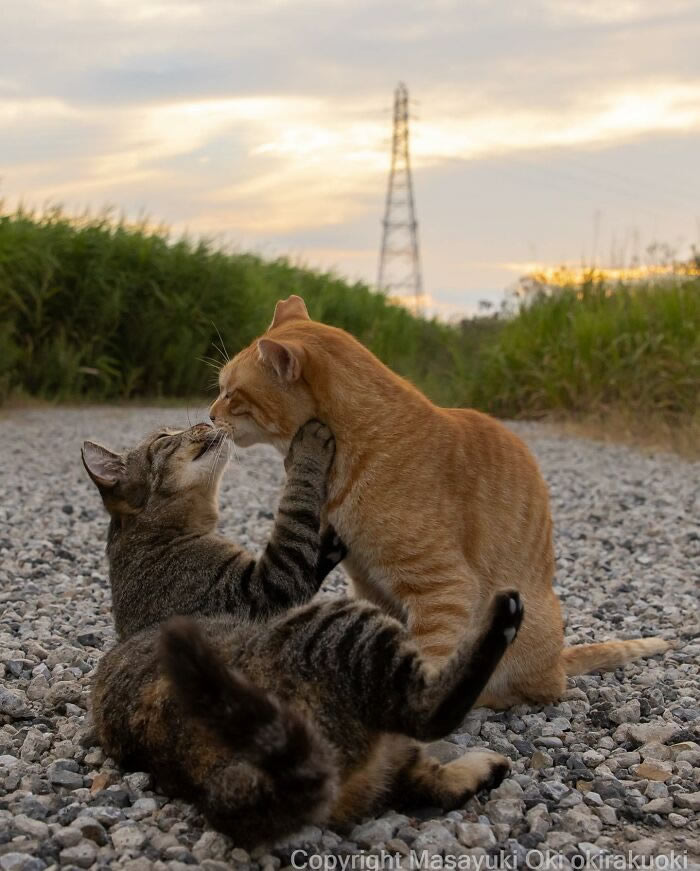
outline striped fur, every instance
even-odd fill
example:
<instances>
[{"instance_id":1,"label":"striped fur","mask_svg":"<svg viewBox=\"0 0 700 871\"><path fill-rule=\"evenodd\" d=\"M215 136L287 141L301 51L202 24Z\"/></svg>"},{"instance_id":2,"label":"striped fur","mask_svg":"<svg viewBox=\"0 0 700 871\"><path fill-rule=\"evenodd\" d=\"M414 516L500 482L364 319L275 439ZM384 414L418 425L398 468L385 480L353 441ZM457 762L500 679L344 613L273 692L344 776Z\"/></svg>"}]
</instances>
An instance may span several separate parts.
<instances>
[{"instance_id":1,"label":"striped fur","mask_svg":"<svg viewBox=\"0 0 700 871\"><path fill-rule=\"evenodd\" d=\"M498 784L508 769L507 759L487 751L472 752L445 766L429 758L420 742L448 735L466 714L516 634L522 619L522 606L515 592L495 596L481 628L437 671L425 660L403 624L369 603L339 597L286 608L285 602L308 600L318 586L321 575L345 554L331 527L320 537L319 518L334 447L328 428L312 420L293 438L286 462L289 477L270 544L258 563L216 535L216 488L224 461L217 458L215 431L205 428L151 436L134 451L120 456L86 443L82 456L112 516L108 548L116 621L122 641L100 660L90 701L96 730L105 751L124 766L153 771L161 789L192 800L213 825L247 846L273 842L308 824L344 824L389 804L459 806L478 791ZM210 471L195 465L205 459Z\"/></svg>"},{"instance_id":2,"label":"striped fur","mask_svg":"<svg viewBox=\"0 0 700 871\"><path fill-rule=\"evenodd\" d=\"M246 846L270 843L310 823L342 825L387 806L439 805L447 809L457 808L477 792L498 784L508 770L508 760L490 751L474 751L445 766L427 756L420 741L444 737L462 720L516 633L523 614L517 594L505 593L496 597L488 612L485 629L474 642L465 642L439 671L429 667L403 625L370 604L338 597L301 606L264 623L226 617L179 617L131 636L101 659L93 689L92 706L96 729L106 753L123 764L152 771L163 790L192 800L216 827Z\"/></svg>"},{"instance_id":3,"label":"striped fur","mask_svg":"<svg viewBox=\"0 0 700 871\"><path fill-rule=\"evenodd\" d=\"M132 451L120 456L87 441L83 447L83 458L87 471L99 489L111 517L107 548L115 623L120 639L175 614L205 614L234 613L244 618L264 620L312 597L327 573L342 559L346 550L330 528L321 536L320 517L326 494L326 479L334 454L334 440L327 426L312 420L299 429L286 458L288 475L270 540L259 560L216 532L218 483L228 457L228 443L208 425L153 434Z\"/></svg>"},{"instance_id":4,"label":"striped fur","mask_svg":"<svg viewBox=\"0 0 700 871\"><path fill-rule=\"evenodd\" d=\"M563 625L559 601L552 586L555 565L548 491L536 463L523 441L494 419L472 410L438 408L406 381L394 374L346 332L310 320L302 299L295 296L278 303L270 330L221 368L219 396L210 411L217 425L228 427L236 444L270 443L283 453L299 422L315 415L328 423L337 439L337 454L331 475L325 516L351 548L346 564L356 593L395 615L404 615L423 652L436 663L444 662L465 634L476 632L485 605L499 588L519 589L528 611L516 645L507 653L479 702L496 708L524 702L546 703L557 699L565 689L567 675L619 665L636 656L662 652L669 646L662 639L607 642L564 649Z\"/></svg>"}]
</instances>

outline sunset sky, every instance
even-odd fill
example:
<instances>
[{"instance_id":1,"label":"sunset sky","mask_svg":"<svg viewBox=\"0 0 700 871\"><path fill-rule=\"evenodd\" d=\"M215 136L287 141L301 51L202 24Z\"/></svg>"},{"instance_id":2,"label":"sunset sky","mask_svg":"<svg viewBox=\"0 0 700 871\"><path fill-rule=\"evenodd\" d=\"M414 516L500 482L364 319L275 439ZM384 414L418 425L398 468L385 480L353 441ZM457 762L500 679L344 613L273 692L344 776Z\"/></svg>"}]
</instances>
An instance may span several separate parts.
<instances>
[{"instance_id":1,"label":"sunset sky","mask_svg":"<svg viewBox=\"0 0 700 871\"><path fill-rule=\"evenodd\" d=\"M144 214L181 232L213 237L223 245L295 260L373 282L376 277L381 221L389 161L392 90L403 79L415 101L411 143L425 289L436 311L447 316L473 311L479 299L497 300L529 264L627 261L654 240L671 244L682 254L700 239L700 4L695 0L526 0L517 4L503 0L406 0L402 3L292 0L3 0L0 36L0 196L6 207L60 203L71 211L111 206L131 219Z\"/></svg>"}]
</instances>

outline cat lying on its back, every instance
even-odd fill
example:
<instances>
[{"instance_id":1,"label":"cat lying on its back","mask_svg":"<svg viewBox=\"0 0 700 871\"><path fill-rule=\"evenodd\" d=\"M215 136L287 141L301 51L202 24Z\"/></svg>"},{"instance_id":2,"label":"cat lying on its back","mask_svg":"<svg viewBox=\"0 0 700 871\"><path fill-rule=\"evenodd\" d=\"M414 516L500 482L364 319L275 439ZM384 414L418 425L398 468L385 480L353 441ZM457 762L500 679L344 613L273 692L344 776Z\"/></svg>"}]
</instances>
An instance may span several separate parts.
<instances>
[{"instance_id":1,"label":"cat lying on its back","mask_svg":"<svg viewBox=\"0 0 700 871\"><path fill-rule=\"evenodd\" d=\"M287 459L288 478L270 543L258 562L216 534L218 482L228 457L215 430L202 426L152 436L123 457L86 442L83 460L111 515L108 549L115 619L122 642L100 660L91 702L97 733L106 752L124 765L151 770L164 790L191 799L217 828L248 845L276 840L309 823L344 823L388 804L458 806L477 791L498 783L509 767L506 759L488 751L473 751L445 766L427 756L419 742L445 736L458 725L477 697L520 626L523 611L516 593L494 596L482 631L439 670L428 668L402 624L368 604L337 597L304 604L318 588L322 575L345 555L332 531L320 540L320 518L334 445L329 429L314 420L303 426L292 442Z\"/></svg>"}]
</instances>

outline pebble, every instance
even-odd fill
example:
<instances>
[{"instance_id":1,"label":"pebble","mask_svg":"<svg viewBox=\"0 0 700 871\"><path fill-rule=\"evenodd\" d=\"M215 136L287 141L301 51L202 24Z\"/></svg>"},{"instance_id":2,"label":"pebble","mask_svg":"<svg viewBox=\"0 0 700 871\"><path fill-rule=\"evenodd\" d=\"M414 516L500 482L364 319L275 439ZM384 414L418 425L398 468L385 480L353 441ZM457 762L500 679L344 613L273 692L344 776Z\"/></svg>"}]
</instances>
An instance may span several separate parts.
<instances>
[{"instance_id":1,"label":"pebble","mask_svg":"<svg viewBox=\"0 0 700 871\"><path fill-rule=\"evenodd\" d=\"M388 821L383 819L377 819L356 827L352 831L350 835L352 841L354 841L362 847L371 847L385 842L391 839L395 831L395 827Z\"/></svg>"},{"instance_id":2,"label":"pebble","mask_svg":"<svg viewBox=\"0 0 700 871\"><path fill-rule=\"evenodd\" d=\"M60 829L53 834L53 840L62 847L66 848L76 846L82 839L82 835L80 830L69 826L65 828Z\"/></svg>"},{"instance_id":3,"label":"pebble","mask_svg":"<svg viewBox=\"0 0 700 871\"><path fill-rule=\"evenodd\" d=\"M639 700L633 699L626 703L617 707L610 711L609 718L612 722L620 724L627 724L631 725L639 723L641 712Z\"/></svg>"},{"instance_id":4,"label":"pebble","mask_svg":"<svg viewBox=\"0 0 700 871\"><path fill-rule=\"evenodd\" d=\"M633 725L629 725L627 729L627 738L641 745L656 742L663 744L667 743L681 730L678 725L664 721L656 721L658 722L644 723Z\"/></svg>"},{"instance_id":5,"label":"pebble","mask_svg":"<svg viewBox=\"0 0 700 871\"><path fill-rule=\"evenodd\" d=\"M654 798L646 804L642 806L642 810L646 813L650 813L667 814L673 811L673 799L669 797L665 798Z\"/></svg>"},{"instance_id":6,"label":"pebble","mask_svg":"<svg viewBox=\"0 0 700 871\"><path fill-rule=\"evenodd\" d=\"M647 758L642 764L633 767L634 774L640 778L664 782L672 778L673 770L671 763Z\"/></svg>"},{"instance_id":7,"label":"pebble","mask_svg":"<svg viewBox=\"0 0 700 871\"><path fill-rule=\"evenodd\" d=\"M654 856L658 855L658 840L651 838L642 838L632 842L628 845L630 853L633 855L646 856Z\"/></svg>"},{"instance_id":8,"label":"pebble","mask_svg":"<svg viewBox=\"0 0 700 871\"><path fill-rule=\"evenodd\" d=\"M568 832L579 839L585 837L594 840L599 836L602 830L602 821L584 806L579 806L568 810L561 816L561 825L564 831Z\"/></svg>"},{"instance_id":9,"label":"pebble","mask_svg":"<svg viewBox=\"0 0 700 871\"><path fill-rule=\"evenodd\" d=\"M106 830L102 824L96 819L90 816L79 816L71 825L78 830L83 838L90 840L100 846L106 845L108 841Z\"/></svg>"},{"instance_id":10,"label":"pebble","mask_svg":"<svg viewBox=\"0 0 700 871\"><path fill-rule=\"evenodd\" d=\"M488 802L486 806L486 810L490 820L496 823L503 823L511 825L517 822L521 819L524 812L524 805L522 801L518 799L496 799Z\"/></svg>"},{"instance_id":11,"label":"pebble","mask_svg":"<svg viewBox=\"0 0 700 871\"><path fill-rule=\"evenodd\" d=\"M480 823L472 823L466 822L457 825L456 833L459 841L467 847L490 847L496 844L496 840L491 828L487 825Z\"/></svg>"},{"instance_id":12,"label":"pebble","mask_svg":"<svg viewBox=\"0 0 700 871\"><path fill-rule=\"evenodd\" d=\"M676 793L674 799L677 805L682 808L688 808L695 812L700 812L700 791L690 793Z\"/></svg>"},{"instance_id":13,"label":"pebble","mask_svg":"<svg viewBox=\"0 0 700 871\"><path fill-rule=\"evenodd\" d=\"M134 824L115 827L111 829L110 834L114 847L119 850L137 850L145 843L146 837L144 831Z\"/></svg>"},{"instance_id":14,"label":"pebble","mask_svg":"<svg viewBox=\"0 0 700 871\"><path fill-rule=\"evenodd\" d=\"M19 693L11 691L0 684L0 714L4 714L16 719L31 716L31 710Z\"/></svg>"},{"instance_id":15,"label":"pebble","mask_svg":"<svg viewBox=\"0 0 700 871\"><path fill-rule=\"evenodd\" d=\"M13 826L22 833L41 840L47 838L49 834L49 826L44 822L32 818L24 814L18 814L13 819Z\"/></svg>"},{"instance_id":16,"label":"pebble","mask_svg":"<svg viewBox=\"0 0 700 871\"><path fill-rule=\"evenodd\" d=\"M323 855L352 856L384 848L405 856L418 844L432 856L469 856L473 868L504 851L524 867L528 849L553 850L561 859L560 871L574 871L575 855L596 849L610 852L639 843L652 856L659 835L679 852L699 853L696 816L700 808L700 647L689 634L689 615L696 613L700 538L697 533L698 468L673 457L642 455L618 446L564 438L534 424L515 424L533 447L550 488L554 516L558 587L566 620L566 643L577 644L660 633L680 641L675 651L607 673L575 676L556 704L519 706L504 712L473 709L455 735L432 744L432 753L447 762L471 747L491 746L512 758L512 772L497 791L479 796L454 812L419 807L404 814L389 811L341 833L309 825L280 844L249 853L208 827L185 801L158 794L148 772L120 771L96 744L85 707L95 665L114 642L104 549L107 521L99 497L80 466L79 445L87 437L118 448L132 445L155 426L183 423L183 409L83 407L3 411L0 474L0 835L10 831L13 840L0 844L0 871L105 871L190 871L198 866L208 871L282 871L290 866L292 850L301 847ZM283 475L282 463L274 451L257 447L242 451L223 479L221 528L257 553L268 537ZM335 570L324 585L328 593L345 586L343 570Z\"/></svg>"},{"instance_id":17,"label":"pebble","mask_svg":"<svg viewBox=\"0 0 700 871\"><path fill-rule=\"evenodd\" d=\"M530 761L531 768L538 770L542 768L550 767L553 763L552 757L546 752L541 750L537 750L532 755Z\"/></svg>"},{"instance_id":18,"label":"pebble","mask_svg":"<svg viewBox=\"0 0 700 871\"><path fill-rule=\"evenodd\" d=\"M43 871L47 864L29 854L19 852L9 851L0 856L0 867L1 871Z\"/></svg>"},{"instance_id":19,"label":"pebble","mask_svg":"<svg viewBox=\"0 0 700 871\"><path fill-rule=\"evenodd\" d=\"M62 865L74 865L80 868L89 868L95 860L97 850L94 844L87 841L83 841L75 846L65 848L60 853L60 861Z\"/></svg>"}]
</instances>

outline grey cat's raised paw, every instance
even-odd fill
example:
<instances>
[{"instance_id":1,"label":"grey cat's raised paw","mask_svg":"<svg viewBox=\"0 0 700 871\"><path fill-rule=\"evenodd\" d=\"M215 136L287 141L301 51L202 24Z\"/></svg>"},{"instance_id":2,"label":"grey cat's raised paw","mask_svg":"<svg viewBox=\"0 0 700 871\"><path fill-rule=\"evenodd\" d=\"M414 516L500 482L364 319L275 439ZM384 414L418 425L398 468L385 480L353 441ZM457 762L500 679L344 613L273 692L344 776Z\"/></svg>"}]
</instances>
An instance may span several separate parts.
<instances>
[{"instance_id":1,"label":"grey cat's raised paw","mask_svg":"<svg viewBox=\"0 0 700 871\"><path fill-rule=\"evenodd\" d=\"M310 459L319 463L324 472L329 469L335 454L335 439L331 431L325 424L318 420L312 419L300 427L293 439L284 462L285 468L288 472L293 465L306 459Z\"/></svg>"}]
</instances>

